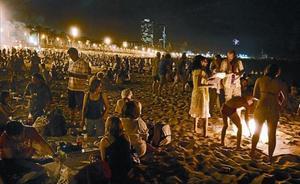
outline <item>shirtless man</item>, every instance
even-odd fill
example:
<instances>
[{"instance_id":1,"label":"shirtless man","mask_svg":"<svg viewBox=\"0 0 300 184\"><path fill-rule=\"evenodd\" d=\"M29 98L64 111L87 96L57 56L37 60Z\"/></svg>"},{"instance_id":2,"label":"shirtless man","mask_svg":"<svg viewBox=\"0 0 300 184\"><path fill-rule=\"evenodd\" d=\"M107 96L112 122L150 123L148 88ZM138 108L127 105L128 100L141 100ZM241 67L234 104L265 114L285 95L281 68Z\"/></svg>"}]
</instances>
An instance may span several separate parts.
<instances>
[{"instance_id":1,"label":"shirtless man","mask_svg":"<svg viewBox=\"0 0 300 184\"><path fill-rule=\"evenodd\" d=\"M248 108L249 109L254 103L253 102L253 97L250 95L245 95L247 96L239 97L239 96L231 98L231 99L224 103L222 108L221 111L224 125L223 123L223 126L221 136L221 145L225 146L224 142L227 128L228 128L228 116L232 122L236 125L238 129L237 136L237 149L239 149L241 148L240 143L241 145L242 127L241 120L237 112L237 109L242 107L246 107L246 113Z\"/></svg>"},{"instance_id":2,"label":"shirtless man","mask_svg":"<svg viewBox=\"0 0 300 184\"><path fill-rule=\"evenodd\" d=\"M276 144L276 131L279 119L280 112L281 106L282 108L284 102L287 95L286 88L284 84L279 80L277 79L280 74L281 70L276 64L272 64L267 67L264 76L257 79L255 85L253 93L254 97L259 99L258 103L254 112L254 118L256 122L256 129L254 134L252 138L252 148L250 154L253 157L255 154L257 144L259 140L261 130L264 122L267 121L268 127L269 147L268 149L270 162L272 162L272 159Z\"/></svg>"}]
</instances>

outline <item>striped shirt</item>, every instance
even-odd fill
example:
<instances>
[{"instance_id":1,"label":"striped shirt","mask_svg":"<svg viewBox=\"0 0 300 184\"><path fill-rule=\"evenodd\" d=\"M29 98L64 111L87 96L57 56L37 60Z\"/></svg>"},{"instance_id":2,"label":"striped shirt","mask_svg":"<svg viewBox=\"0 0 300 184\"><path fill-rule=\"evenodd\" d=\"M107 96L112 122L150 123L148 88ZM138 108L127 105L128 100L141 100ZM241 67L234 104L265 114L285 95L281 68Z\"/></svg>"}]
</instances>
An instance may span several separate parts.
<instances>
[{"instance_id":1,"label":"striped shirt","mask_svg":"<svg viewBox=\"0 0 300 184\"><path fill-rule=\"evenodd\" d=\"M70 62L68 70L69 74L68 89L72 91L86 91L88 88L88 78L91 73L91 69L88 62L85 61L81 59L78 59L78 60L74 62Z\"/></svg>"}]
</instances>

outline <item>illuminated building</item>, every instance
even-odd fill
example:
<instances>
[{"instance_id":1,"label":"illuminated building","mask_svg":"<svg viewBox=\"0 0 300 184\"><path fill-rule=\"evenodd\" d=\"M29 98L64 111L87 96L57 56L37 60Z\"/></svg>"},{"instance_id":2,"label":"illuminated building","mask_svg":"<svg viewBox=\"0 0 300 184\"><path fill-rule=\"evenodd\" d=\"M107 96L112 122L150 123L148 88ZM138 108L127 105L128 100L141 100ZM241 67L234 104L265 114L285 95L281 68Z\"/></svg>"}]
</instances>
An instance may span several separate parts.
<instances>
[{"instance_id":1,"label":"illuminated building","mask_svg":"<svg viewBox=\"0 0 300 184\"><path fill-rule=\"evenodd\" d=\"M147 45L152 46L153 46L154 38L154 23L149 19L144 19L141 23L141 41Z\"/></svg>"},{"instance_id":2,"label":"illuminated building","mask_svg":"<svg viewBox=\"0 0 300 184\"><path fill-rule=\"evenodd\" d=\"M155 33L154 37L155 39L155 43L157 43L159 48L165 49L166 47L167 36L166 33L166 26L163 24L157 24L155 27Z\"/></svg>"}]
</instances>

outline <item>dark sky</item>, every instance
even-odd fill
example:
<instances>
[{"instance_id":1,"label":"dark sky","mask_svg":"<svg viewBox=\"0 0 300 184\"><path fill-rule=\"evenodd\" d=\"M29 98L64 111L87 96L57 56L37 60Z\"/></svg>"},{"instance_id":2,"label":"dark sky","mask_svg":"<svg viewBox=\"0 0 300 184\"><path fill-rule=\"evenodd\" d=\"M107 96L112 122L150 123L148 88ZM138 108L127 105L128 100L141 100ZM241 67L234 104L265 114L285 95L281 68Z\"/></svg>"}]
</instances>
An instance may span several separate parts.
<instances>
[{"instance_id":1,"label":"dark sky","mask_svg":"<svg viewBox=\"0 0 300 184\"><path fill-rule=\"evenodd\" d=\"M273 56L292 56L299 55L300 43L300 0L147 0L149 1L141 0L3 0L15 19L32 23L38 23L55 28L60 30L67 31L69 26L73 24L77 24L85 34L98 39L102 39L106 34L118 40L140 40L140 21L145 18L150 18L155 22L167 25L167 31L168 41L172 42L174 46L179 47L186 41L188 46L199 51L205 51L209 50L213 51L222 52L233 47L232 42L234 38L240 39L240 45L236 49L241 52L247 53L251 55L258 55L261 51L261 49Z\"/></svg>"}]
</instances>

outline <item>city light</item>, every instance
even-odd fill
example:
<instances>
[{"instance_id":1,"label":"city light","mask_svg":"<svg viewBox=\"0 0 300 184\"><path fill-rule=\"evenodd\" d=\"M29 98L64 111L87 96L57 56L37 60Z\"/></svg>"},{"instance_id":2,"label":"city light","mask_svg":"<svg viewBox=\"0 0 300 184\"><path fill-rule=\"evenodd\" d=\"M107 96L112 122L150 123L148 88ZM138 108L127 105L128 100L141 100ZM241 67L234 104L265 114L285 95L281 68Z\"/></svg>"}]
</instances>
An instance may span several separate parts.
<instances>
[{"instance_id":1,"label":"city light","mask_svg":"<svg viewBox=\"0 0 300 184\"><path fill-rule=\"evenodd\" d=\"M58 37L55 39L58 41L60 41L60 38Z\"/></svg>"},{"instance_id":2,"label":"city light","mask_svg":"<svg viewBox=\"0 0 300 184\"><path fill-rule=\"evenodd\" d=\"M38 39L34 36L30 36L28 40L28 42L34 45L35 46L39 45L38 44Z\"/></svg>"},{"instance_id":3,"label":"city light","mask_svg":"<svg viewBox=\"0 0 300 184\"><path fill-rule=\"evenodd\" d=\"M138 46L136 46L133 48L137 50L138 48Z\"/></svg>"},{"instance_id":4,"label":"city light","mask_svg":"<svg viewBox=\"0 0 300 184\"><path fill-rule=\"evenodd\" d=\"M106 45L110 45L112 42L111 38L110 37L106 37L104 38L104 42Z\"/></svg>"},{"instance_id":5,"label":"city light","mask_svg":"<svg viewBox=\"0 0 300 184\"><path fill-rule=\"evenodd\" d=\"M46 38L46 35L44 34L42 34L41 37L42 40ZM23 34L26 36L27 33Z\"/></svg>"},{"instance_id":6,"label":"city light","mask_svg":"<svg viewBox=\"0 0 300 184\"><path fill-rule=\"evenodd\" d=\"M123 47L126 48L128 47L128 44L125 40L122 44Z\"/></svg>"},{"instance_id":7,"label":"city light","mask_svg":"<svg viewBox=\"0 0 300 184\"><path fill-rule=\"evenodd\" d=\"M79 36L79 29L77 27L73 26L70 28L70 33L73 38L75 38Z\"/></svg>"}]
</instances>

